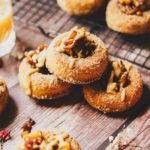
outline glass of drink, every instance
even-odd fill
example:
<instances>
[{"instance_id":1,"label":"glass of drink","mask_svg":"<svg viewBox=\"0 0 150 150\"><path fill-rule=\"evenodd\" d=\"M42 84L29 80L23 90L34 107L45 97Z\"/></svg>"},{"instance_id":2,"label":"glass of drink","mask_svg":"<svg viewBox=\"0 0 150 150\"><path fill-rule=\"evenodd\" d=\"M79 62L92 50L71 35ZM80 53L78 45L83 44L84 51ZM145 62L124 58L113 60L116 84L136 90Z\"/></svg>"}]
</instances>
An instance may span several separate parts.
<instances>
[{"instance_id":1,"label":"glass of drink","mask_svg":"<svg viewBox=\"0 0 150 150\"><path fill-rule=\"evenodd\" d=\"M13 16L11 2L10 0L0 0L0 56L6 55L6 54L10 53L10 52L12 49L15 43L15 39L16 39L15 33L13 27Z\"/></svg>"}]
</instances>

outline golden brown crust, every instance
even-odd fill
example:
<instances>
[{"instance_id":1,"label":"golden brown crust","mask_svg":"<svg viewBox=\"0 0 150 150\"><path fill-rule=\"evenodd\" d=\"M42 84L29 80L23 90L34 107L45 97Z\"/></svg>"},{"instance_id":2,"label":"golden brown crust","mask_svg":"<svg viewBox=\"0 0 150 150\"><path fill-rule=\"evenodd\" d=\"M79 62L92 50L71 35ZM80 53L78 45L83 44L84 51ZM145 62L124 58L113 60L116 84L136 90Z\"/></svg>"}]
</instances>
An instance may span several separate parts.
<instances>
[{"instance_id":1,"label":"golden brown crust","mask_svg":"<svg viewBox=\"0 0 150 150\"><path fill-rule=\"evenodd\" d=\"M66 150L81 150L79 145L77 141L67 133L62 131L60 131L56 129L45 129L47 130L39 131L38 131L34 133L30 133L26 135L23 136L21 142L20 142L18 147L17 150L26 150L27 142L29 143L29 141L36 141L36 139L41 139L39 143L35 146L40 147L41 150L57 150L61 149ZM33 145L32 144L30 149L32 149Z\"/></svg>"},{"instance_id":2,"label":"golden brown crust","mask_svg":"<svg viewBox=\"0 0 150 150\"><path fill-rule=\"evenodd\" d=\"M91 106L104 112L118 112L126 110L135 105L139 100L142 94L143 88L143 84L142 79L137 69L133 67L131 67L131 68L128 75L130 79L130 84L126 87L125 88L125 97L122 101L122 91L120 91L116 93L107 93L106 91L100 90L95 89L94 86L95 83L91 85L84 86L84 96L85 98ZM130 63L123 61L123 64L127 67L131 65Z\"/></svg>"},{"instance_id":3,"label":"golden brown crust","mask_svg":"<svg viewBox=\"0 0 150 150\"><path fill-rule=\"evenodd\" d=\"M103 2L103 0L70 0L72 1L68 0L57 0L58 5L65 11L71 14L77 15L81 16L79 15L83 15L90 14L94 12L100 8L102 6Z\"/></svg>"},{"instance_id":4,"label":"golden brown crust","mask_svg":"<svg viewBox=\"0 0 150 150\"><path fill-rule=\"evenodd\" d=\"M58 79L55 75L51 74L44 74L40 73L39 68L32 68L30 64L27 63L27 58L25 58L21 63L19 69L19 81L21 86L24 90L26 93L26 94L38 99L51 99L61 97L66 95L70 93L71 87L71 85L62 81L63 80Z\"/></svg>"},{"instance_id":5,"label":"golden brown crust","mask_svg":"<svg viewBox=\"0 0 150 150\"><path fill-rule=\"evenodd\" d=\"M0 112L1 114L4 109L7 103L9 95L8 89L6 83L2 80L0 80Z\"/></svg>"},{"instance_id":6,"label":"golden brown crust","mask_svg":"<svg viewBox=\"0 0 150 150\"><path fill-rule=\"evenodd\" d=\"M128 15L122 12L119 8L117 2L117 0L111 0L108 5L107 7L106 14L106 19L108 27L116 31L123 33L135 35L150 32L150 10L146 11L144 11L142 16L132 15Z\"/></svg>"},{"instance_id":7,"label":"golden brown crust","mask_svg":"<svg viewBox=\"0 0 150 150\"><path fill-rule=\"evenodd\" d=\"M62 39L68 35L69 34L68 32L63 34L62 34L55 38L48 48L47 59L46 64L47 68L53 72L55 74L61 79L69 83L76 84L86 84L94 81L101 78L101 77L103 73L107 67L108 63L108 58L105 46L103 42L97 37L95 35L91 34L88 32L86 36L88 38L95 41L95 42L97 46L95 51L92 55L85 58L74 58L58 51L60 43L61 43Z\"/></svg>"}]
</instances>

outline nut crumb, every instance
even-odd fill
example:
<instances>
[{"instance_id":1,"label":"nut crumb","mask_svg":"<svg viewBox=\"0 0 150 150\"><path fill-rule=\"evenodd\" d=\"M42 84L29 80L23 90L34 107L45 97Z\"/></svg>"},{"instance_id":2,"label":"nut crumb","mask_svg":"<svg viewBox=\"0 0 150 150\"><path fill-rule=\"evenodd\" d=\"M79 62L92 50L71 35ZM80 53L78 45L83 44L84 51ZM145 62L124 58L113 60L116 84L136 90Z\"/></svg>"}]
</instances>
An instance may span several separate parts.
<instances>
[{"instance_id":1,"label":"nut crumb","mask_svg":"<svg viewBox=\"0 0 150 150\"><path fill-rule=\"evenodd\" d=\"M29 118L23 125L21 128L24 130L22 131L26 131L31 132L33 124L34 125L35 125L35 121L31 118Z\"/></svg>"},{"instance_id":2,"label":"nut crumb","mask_svg":"<svg viewBox=\"0 0 150 150\"><path fill-rule=\"evenodd\" d=\"M132 129L128 127L129 128L124 129L119 133L118 134L115 138L113 137L110 136L109 139L110 143L111 142L105 150L122 150L126 147L128 146L132 148L133 149L135 149L137 147L141 149L145 148L140 146L136 143L137 142L132 140L135 138L135 135L136 137L134 129ZM113 138L113 142L112 139L112 137Z\"/></svg>"},{"instance_id":3,"label":"nut crumb","mask_svg":"<svg viewBox=\"0 0 150 150\"><path fill-rule=\"evenodd\" d=\"M109 142L111 142L115 139L114 138L113 136L109 136Z\"/></svg>"}]
</instances>

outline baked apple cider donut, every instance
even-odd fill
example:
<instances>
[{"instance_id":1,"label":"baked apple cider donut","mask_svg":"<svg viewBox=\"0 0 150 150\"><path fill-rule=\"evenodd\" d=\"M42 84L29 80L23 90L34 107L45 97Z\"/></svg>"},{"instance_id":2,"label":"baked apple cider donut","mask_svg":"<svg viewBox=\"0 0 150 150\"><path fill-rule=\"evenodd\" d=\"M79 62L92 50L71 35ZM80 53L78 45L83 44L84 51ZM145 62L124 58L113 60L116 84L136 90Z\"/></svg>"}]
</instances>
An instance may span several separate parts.
<instances>
[{"instance_id":1,"label":"baked apple cider donut","mask_svg":"<svg viewBox=\"0 0 150 150\"><path fill-rule=\"evenodd\" d=\"M8 89L6 83L2 80L0 78L0 114L1 114L5 107L8 101L9 94Z\"/></svg>"},{"instance_id":2,"label":"baked apple cider donut","mask_svg":"<svg viewBox=\"0 0 150 150\"><path fill-rule=\"evenodd\" d=\"M85 98L91 106L104 112L119 112L124 111L135 105L139 100L142 94L143 88L143 83L140 74L139 74L137 69L135 68L129 63L125 61L115 59L110 62L107 72L104 75L102 79L102 80L96 82L90 85L84 86L84 96Z\"/></svg>"},{"instance_id":3,"label":"baked apple cider donut","mask_svg":"<svg viewBox=\"0 0 150 150\"><path fill-rule=\"evenodd\" d=\"M40 150L81 150L79 145L78 142L67 133L62 131L60 131L56 129L46 129L41 131L37 131L34 133L28 133L28 131L24 131L24 133L22 135L22 140L21 140L17 149L18 150L35 150L33 149Z\"/></svg>"},{"instance_id":4,"label":"baked apple cider donut","mask_svg":"<svg viewBox=\"0 0 150 150\"><path fill-rule=\"evenodd\" d=\"M40 45L37 50L33 50L28 53L21 63L19 69L19 81L21 86L24 90L26 94L35 98L40 99L51 99L61 97L65 95L69 94L71 86L70 84L66 83L59 79L53 74L48 71L45 66L46 56L47 51L47 47L43 45Z\"/></svg>"},{"instance_id":5,"label":"baked apple cider donut","mask_svg":"<svg viewBox=\"0 0 150 150\"><path fill-rule=\"evenodd\" d=\"M96 11L102 6L103 2L103 0L57 0L57 2L60 7L63 10L71 14L81 16L81 15L85 15L90 14Z\"/></svg>"},{"instance_id":6,"label":"baked apple cider donut","mask_svg":"<svg viewBox=\"0 0 150 150\"><path fill-rule=\"evenodd\" d=\"M85 28L77 29L79 28L75 27L68 32L60 35L53 40L48 49L46 65L48 69L52 71L55 74L61 79L67 82L74 84L86 84L94 81L95 80L100 79L102 75L106 69L108 64L108 57L104 43L96 36L86 31Z\"/></svg>"},{"instance_id":7,"label":"baked apple cider donut","mask_svg":"<svg viewBox=\"0 0 150 150\"><path fill-rule=\"evenodd\" d=\"M106 14L106 19L108 27L109 27L114 30L120 32L133 35L141 34L145 33L150 32L150 1L148 0L111 0L108 5L107 7Z\"/></svg>"}]
</instances>

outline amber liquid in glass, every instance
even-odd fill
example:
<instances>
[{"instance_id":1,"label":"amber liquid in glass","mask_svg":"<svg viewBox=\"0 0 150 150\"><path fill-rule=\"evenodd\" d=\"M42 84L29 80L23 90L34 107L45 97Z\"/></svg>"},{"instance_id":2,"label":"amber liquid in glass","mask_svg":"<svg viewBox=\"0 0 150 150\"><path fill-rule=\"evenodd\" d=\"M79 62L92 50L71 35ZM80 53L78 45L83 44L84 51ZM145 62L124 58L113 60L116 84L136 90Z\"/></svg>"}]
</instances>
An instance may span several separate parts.
<instances>
[{"instance_id":1,"label":"amber liquid in glass","mask_svg":"<svg viewBox=\"0 0 150 150\"><path fill-rule=\"evenodd\" d=\"M11 4L10 0L0 0L0 56L2 56L6 54L10 53L10 52L12 49L15 43L15 33L13 27L13 16Z\"/></svg>"}]
</instances>

